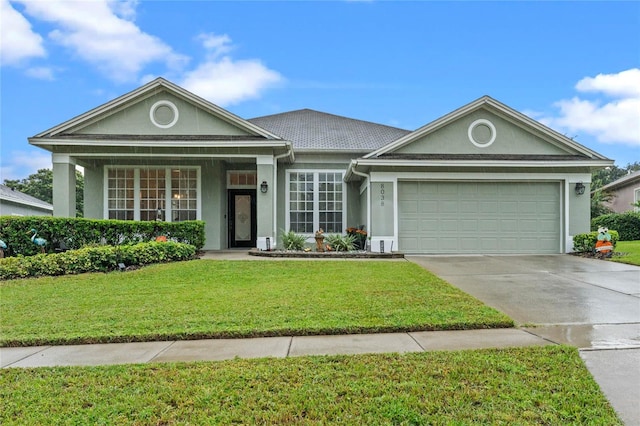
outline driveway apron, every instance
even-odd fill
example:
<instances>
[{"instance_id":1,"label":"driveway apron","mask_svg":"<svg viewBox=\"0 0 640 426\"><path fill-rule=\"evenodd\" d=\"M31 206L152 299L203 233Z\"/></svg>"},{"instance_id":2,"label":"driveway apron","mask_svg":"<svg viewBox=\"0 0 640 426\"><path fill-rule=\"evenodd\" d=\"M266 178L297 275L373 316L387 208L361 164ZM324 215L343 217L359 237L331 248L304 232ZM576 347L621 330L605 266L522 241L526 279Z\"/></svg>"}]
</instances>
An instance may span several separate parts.
<instances>
[{"instance_id":1,"label":"driveway apron","mask_svg":"<svg viewBox=\"0 0 640 426\"><path fill-rule=\"evenodd\" d=\"M559 344L577 346L586 365L626 425L640 425L640 345L640 267L568 255L504 256L479 255L475 256L409 256L405 258L425 268L487 304L507 314L528 332Z\"/></svg>"}]
</instances>

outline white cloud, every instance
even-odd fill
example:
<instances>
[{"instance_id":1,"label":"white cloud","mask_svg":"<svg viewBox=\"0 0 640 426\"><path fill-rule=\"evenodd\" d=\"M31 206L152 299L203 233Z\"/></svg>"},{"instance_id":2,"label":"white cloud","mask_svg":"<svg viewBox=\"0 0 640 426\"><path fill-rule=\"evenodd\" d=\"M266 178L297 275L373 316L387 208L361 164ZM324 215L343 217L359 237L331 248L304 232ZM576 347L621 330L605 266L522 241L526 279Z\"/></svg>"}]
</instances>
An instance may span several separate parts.
<instances>
[{"instance_id":1,"label":"white cloud","mask_svg":"<svg viewBox=\"0 0 640 426\"><path fill-rule=\"evenodd\" d=\"M0 64L5 65L16 65L28 59L46 56L46 52L43 46L43 40L40 35L32 31L30 23L16 10L12 7L8 0L0 0Z\"/></svg>"},{"instance_id":2,"label":"white cloud","mask_svg":"<svg viewBox=\"0 0 640 426\"><path fill-rule=\"evenodd\" d=\"M231 38L226 34L218 36L212 33L207 34L200 34L196 39L202 41L203 47L209 51L209 57L214 58L226 53L232 50L231 42Z\"/></svg>"},{"instance_id":3,"label":"white cloud","mask_svg":"<svg viewBox=\"0 0 640 426\"><path fill-rule=\"evenodd\" d=\"M53 41L72 50L79 57L95 66L111 79L121 82L135 80L139 72L148 64L154 62L163 62L170 68L181 68L189 59L173 51L171 47L158 38L143 32L131 19L135 16L135 2L130 1L122 3L110 0L88 1L71 1L59 0L37 1L19 0L25 7L26 14L36 19L52 23L55 28L48 35Z\"/></svg>"},{"instance_id":4,"label":"white cloud","mask_svg":"<svg viewBox=\"0 0 640 426\"><path fill-rule=\"evenodd\" d=\"M3 164L0 168L0 179L3 183L5 179L23 179L43 168L52 169L52 161L51 154L37 151L12 151L8 157L9 158L3 158Z\"/></svg>"},{"instance_id":5,"label":"white cloud","mask_svg":"<svg viewBox=\"0 0 640 426\"><path fill-rule=\"evenodd\" d=\"M257 59L241 60L234 60L228 56L220 56L232 50L231 40L227 35L217 36L213 34L205 34L198 37L207 51L206 60L191 71L186 73L180 84L186 89L221 106L226 106L259 96L261 91L282 81L283 77L277 72L268 68Z\"/></svg>"},{"instance_id":6,"label":"white cloud","mask_svg":"<svg viewBox=\"0 0 640 426\"><path fill-rule=\"evenodd\" d=\"M583 92L601 92L610 96L619 97L640 97L640 69L634 68L615 74L599 74L595 77L585 77L576 84L576 90Z\"/></svg>"},{"instance_id":7,"label":"white cloud","mask_svg":"<svg viewBox=\"0 0 640 426\"><path fill-rule=\"evenodd\" d=\"M26 69L26 74L29 76L37 79L53 81L55 79L53 69L46 67L34 67Z\"/></svg>"},{"instance_id":8,"label":"white cloud","mask_svg":"<svg viewBox=\"0 0 640 426\"><path fill-rule=\"evenodd\" d=\"M553 105L559 109L559 113L554 116L543 117L540 121L552 127L564 129L572 133L578 133L583 132L596 137L599 142L610 144L619 144L639 147L640 143L640 69L634 68L615 74L600 74L595 77L585 77L576 84L576 89L581 92L590 92L596 94L596 99L586 99L576 96L571 99L560 100Z\"/></svg>"}]
</instances>

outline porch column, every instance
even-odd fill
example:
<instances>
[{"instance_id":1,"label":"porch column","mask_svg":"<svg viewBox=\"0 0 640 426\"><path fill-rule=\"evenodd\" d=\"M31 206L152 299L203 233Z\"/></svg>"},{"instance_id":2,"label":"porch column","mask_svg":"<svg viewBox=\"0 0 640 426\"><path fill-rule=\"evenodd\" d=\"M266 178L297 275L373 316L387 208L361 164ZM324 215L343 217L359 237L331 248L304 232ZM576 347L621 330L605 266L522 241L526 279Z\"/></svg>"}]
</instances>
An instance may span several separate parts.
<instances>
[{"instance_id":1,"label":"porch column","mask_svg":"<svg viewBox=\"0 0 640 426\"><path fill-rule=\"evenodd\" d=\"M62 217L76 217L76 187L75 160L66 154L52 154L53 170L53 216Z\"/></svg>"},{"instance_id":2,"label":"porch column","mask_svg":"<svg viewBox=\"0 0 640 426\"><path fill-rule=\"evenodd\" d=\"M273 182L274 170L274 160L273 156L258 156L256 159L257 173L257 198L256 202L257 214L257 238L270 237L272 244L274 240L273 230L274 226L274 217L273 213L274 207L274 200L276 188L275 182ZM267 186L267 191L263 193L261 188L264 182Z\"/></svg>"}]
</instances>

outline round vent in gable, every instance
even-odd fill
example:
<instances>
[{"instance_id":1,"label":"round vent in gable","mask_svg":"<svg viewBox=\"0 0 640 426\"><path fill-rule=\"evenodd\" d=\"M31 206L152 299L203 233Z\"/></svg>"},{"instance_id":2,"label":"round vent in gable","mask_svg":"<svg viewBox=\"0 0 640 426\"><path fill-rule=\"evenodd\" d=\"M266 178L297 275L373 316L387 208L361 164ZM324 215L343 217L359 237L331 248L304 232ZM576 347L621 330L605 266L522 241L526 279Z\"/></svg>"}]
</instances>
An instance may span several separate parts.
<instances>
[{"instance_id":1,"label":"round vent in gable","mask_svg":"<svg viewBox=\"0 0 640 426\"><path fill-rule=\"evenodd\" d=\"M150 121L157 127L164 129L170 128L175 125L179 117L179 113L177 107L171 101L162 100L153 104L150 110Z\"/></svg>"},{"instance_id":2,"label":"round vent in gable","mask_svg":"<svg viewBox=\"0 0 640 426\"><path fill-rule=\"evenodd\" d=\"M484 148L489 146L495 141L496 137L496 129L492 122L486 119L479 119L470 124L468 131L468 136L471 143L480 148Z\"/></svg>"}]
</instances>

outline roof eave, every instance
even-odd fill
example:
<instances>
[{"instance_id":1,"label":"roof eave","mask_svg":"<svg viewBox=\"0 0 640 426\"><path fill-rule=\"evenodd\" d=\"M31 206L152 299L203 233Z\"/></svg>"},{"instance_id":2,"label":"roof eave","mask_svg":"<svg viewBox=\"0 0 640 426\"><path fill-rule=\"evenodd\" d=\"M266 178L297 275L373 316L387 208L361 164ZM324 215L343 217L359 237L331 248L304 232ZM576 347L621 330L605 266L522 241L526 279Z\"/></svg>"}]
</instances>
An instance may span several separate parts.
<instances>
[{"instance_id":1,"label":"roof eave","mask_svg":"<svg viewBox=\"0 0 640 426\"><path fill-rule=\"evenodd\" d=\"M357 166L410 167L465 167L476 168L497 167L520 168L524 167L535 168L576 167L592 167L597 168L609 166L613 164L613 160L596 160L592 159L575 161L566 160L556 161L514 160L507 161L501 160L412 160L390 159L374 159L362 158L352 162L350 166L357 167Z\"/></svg>"},{"instance_id":2,"label":"roof eave","mask_svg":"<svg viewBox=\"0 0 640 426\"><path fill-rule=\"evenodd\" d=\"M280 139L278 136L248 121L243 119L216 105L160 77L136 89L121 96L51 128L35 135L34 138L50 136L54 136L75 127L84 122L88 122L101 116L109 111L115 111L137 97L145 95L151 96L155 93L154 90L160 88L165 88L175 92L186 99L240 127L244 128L253 133L271 139Z\"/></svg>"},{"instance_id":3,"label":"roof eave","mask_svg":"<svg viewBox=\"0 0 640 426\"><path fill-rule=\"evenodd\" d=\"M550 128L511 108L488 96L484 96L451 112L439 118L385 146L366 155L362 158L374 158L386 153L392 152L448 124L469 113L487 105L497 110L504 116L520 123L524 123L539 132L562 145L566 146L579 153L591 158L602 160L609 160L609 159L561 134Z\"/></svg>"}]
</instances>

